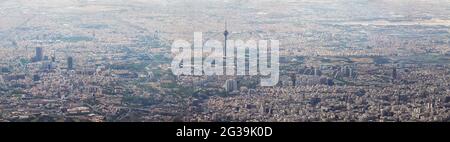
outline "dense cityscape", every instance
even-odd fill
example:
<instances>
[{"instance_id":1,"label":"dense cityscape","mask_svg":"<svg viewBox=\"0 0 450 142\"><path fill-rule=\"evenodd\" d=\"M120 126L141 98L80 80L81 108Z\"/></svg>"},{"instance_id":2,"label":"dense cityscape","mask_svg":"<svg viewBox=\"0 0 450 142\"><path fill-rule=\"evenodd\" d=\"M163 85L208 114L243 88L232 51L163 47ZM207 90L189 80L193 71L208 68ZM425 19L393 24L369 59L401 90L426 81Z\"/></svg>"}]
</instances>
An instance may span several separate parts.
<instances>
[{"instance_id":1,"label":"dense cityscape","mask_svg":"<svg viewBox=\"0 0 450 142\"><path fill-rule=\"evenodd\" d=\"M5 0L0 2L0 122L206 122L423 122L449 122L450 116L450 0L423 1L419 0L278 0L196 0L190 1L172 0L62 0ZM259 76L200 76L174 75L171 69L173 55L171 51L172 41L180 39L192 41L195 32L203 32L204 39L215 39L221 41L240 39L280 39L279 82L276 86L264 87L259 85Z\"/></svg>"}]
</instances>

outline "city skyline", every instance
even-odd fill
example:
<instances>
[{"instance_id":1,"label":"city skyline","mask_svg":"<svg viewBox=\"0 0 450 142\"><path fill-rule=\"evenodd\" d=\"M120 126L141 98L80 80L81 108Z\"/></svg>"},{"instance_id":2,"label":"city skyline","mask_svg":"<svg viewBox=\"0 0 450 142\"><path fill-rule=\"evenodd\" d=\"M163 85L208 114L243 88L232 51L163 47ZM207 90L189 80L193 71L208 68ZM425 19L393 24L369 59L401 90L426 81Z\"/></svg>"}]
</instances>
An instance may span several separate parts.
<instances>
[{"instance_id":1,"label":"city skyline","mask_svg":"<svg viewBox=\"0 0 450 142\"><path fill-rule=\"evenodd\" d=\"M421 0L223 0L47 0L5 0L0 3L0 121L9 122L214 122L421 122L450 122L450 0L425 1ZM206 41L218 41L223 49L209 47ZM213 68L222 66L224 74L209 74ZM273 77L273 85L261 85L267 77ZM190 69L179 75L177 68ZM275 48L272 43L279 43L279 48ZM179 55L184 61L176 62ZM258 41L253 46L250 41Z\"/></svg>"}]
</instances>

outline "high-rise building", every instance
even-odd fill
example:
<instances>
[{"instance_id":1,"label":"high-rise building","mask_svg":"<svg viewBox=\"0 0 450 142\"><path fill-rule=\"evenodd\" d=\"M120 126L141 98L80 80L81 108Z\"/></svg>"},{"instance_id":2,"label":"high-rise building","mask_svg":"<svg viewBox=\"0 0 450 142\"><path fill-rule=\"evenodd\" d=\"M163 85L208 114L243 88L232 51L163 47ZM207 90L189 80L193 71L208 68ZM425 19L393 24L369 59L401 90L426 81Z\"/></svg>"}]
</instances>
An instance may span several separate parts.
<instances>
[{"instance_id":1,"label":"high-rise building","mask_svg":"<svg viewBox=\"0 0 450 142\"><path fill-rule=\"evenodd\" d=\"M51 57L51 61L54 62L56 62L56 55L54 50L53 53Z\"/></svg>"},{"instance_id":2,"label":"high-rise building","mask_svg":"<svg viewBox=\"0 0 450 142\"><path fill-rule=\"evenodd\" d=\"M36 47L35 52L34 62L35 61L41 61L43 58L43 52L42 47Z\"/></svg>"},{"instance_id":3,"label":"high-rise building","mask_svg":"<svg viewBox=\"0 0 450 142\"><path fill-rule=\"evenodd\" d=\"M317 76L321 76L322 74L322 73L320 69L321 68L314 68L314 75Z\"/></svg>"},{"instance_id":4,"label":"high-rise building","mask_svg":"<svg viewBox=\"0 0 450 142\"><path fill-rule=\"evenodd\" d=\"M352 78L354 77L354 70L352 66L350 69L349 67L349 77Z\"/></svg>"},{"instance_id":5,"label":"high-rise building","mask_svg":"<svg viewBox=\"0 0 450 142\"><path fill-rule=\"evenodd\" d=\"M334 84L334 83L333 79L327 79L327 85L329 86L333 86Z\"/></svg>"},{"instance_id":6,"label":"high-rise building","mask_svg":"<svg viewBox=\"0 0 450 142\"><path fill-rule=\"evenodd\" d=\"M393 80L397 79L397 69L398 68L394 67L392 73L392 78Z\"/></svg>"},{"instance_id":7,"label":"high-rise building","mask_svg":"<svg viewBox=\"0 0 450 142\"><path fill-rule=\"evenodd\" d=\"M229 92L237 91L238 89L237 81L233 79L228 79L230 80L227 80L225 84L225 88L226 92L231 93Z\"/></svg>"},{"instance_id":8,"label":"high-rise building","mask_svg":"<svg viewBox=\"0 0 450 142\"><path fill-rule=\"evenodd\" d=\"M351 71L351 67L349 66L345 66L345 71L344 72L345 76L344 74L345 77L350 77L351 73L350 73Z\"/></svg>"},{"instance_id":9,"label":"high-rise building","mask_svg":"<svg viewBox=\"0 0 450 142\"><path fill-rule=\"evenodd\" d=\"M40 76L36 74L34 75L33 76L33 81L35 81L35 82L40 80Z\"/></svg>"},{"instance_id":10,"label":"high-rise building","mask_svg":"<svg viewBox=\"0 0 450 142\"><path fill-rule=\"evenodd\" d=\"M73 70L73 57L68 57L67 60L67 66L68 70Z\"/></svg>"}]
</instances>

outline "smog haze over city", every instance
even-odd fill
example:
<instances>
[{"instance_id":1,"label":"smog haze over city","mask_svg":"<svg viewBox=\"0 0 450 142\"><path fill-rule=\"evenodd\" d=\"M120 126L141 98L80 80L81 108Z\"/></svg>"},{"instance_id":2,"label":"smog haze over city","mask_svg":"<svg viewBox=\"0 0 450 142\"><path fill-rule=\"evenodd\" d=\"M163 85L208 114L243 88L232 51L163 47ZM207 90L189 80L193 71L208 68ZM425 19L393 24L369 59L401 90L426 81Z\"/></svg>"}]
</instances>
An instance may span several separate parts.
<instances>
[{"instance_id":1,"label":"smog haze over city","mask_svg":"<svg viewBox=\"0 0 450 142\"><path fill-rule=\"evenodd\" d=\"M7 122L412 122L450 122L450 0L444 0L0 0L0 122ZM270 57L270 74L263 68L264 58L260 43L258 53L249 51L253 48L236 46L236 52L229 41L269 41L278 44L279 48L270 47ZM218 74L207 75L206 65L234 70L244 69L245 75ZM215 50L208 51L206 40L216 40L223 44ZM200 69L199 75L194 73L176 74L176 69ZM201 62L199 67L194 63L198 58L202 61L209 57L214 58L213 62ZM176 56L190 54L188 59L177 63ZM189 43L183 50L178 50L177 41ZM264 85L263 80L271 77L275 85ZM253 67L258 74L250 75ZM224 60L234 61L221 63L222 55ZM204 48L195 49L199 45Z\"/></svg>"}]
</instances>

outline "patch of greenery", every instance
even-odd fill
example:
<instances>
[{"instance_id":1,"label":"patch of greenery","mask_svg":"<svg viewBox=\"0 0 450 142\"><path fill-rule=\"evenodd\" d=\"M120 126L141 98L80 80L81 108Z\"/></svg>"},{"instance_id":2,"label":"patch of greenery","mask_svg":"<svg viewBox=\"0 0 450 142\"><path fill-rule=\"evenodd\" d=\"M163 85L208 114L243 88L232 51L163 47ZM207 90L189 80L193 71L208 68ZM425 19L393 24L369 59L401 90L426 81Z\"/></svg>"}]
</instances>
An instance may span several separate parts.
<instances>
[{"instance_id":1,"label":"patch of greenery","mask_svg":"<svg viewBox=\"0 0 450 142\"><path fill-rule=\"evenodd\" d=\"M390 59L389 59L385 57L374 57L373 60L375 63L376 64L386 64L390 63Z\"/></svg>"},{"instance_id":2,"label":"patch of greenery","mask_svg":"<svg viewBox=\"0 0 450 142\"><path fill-rule=\"evenodd\" d=\"M172 83L162 83L161 86L163 88L173 89L174 88L178 88L178 85L176 83L170 82Z\"/></svg>"},{"instance_id":3,"label":"patch of greenery","mask_svg":"<svg viewBox=\"0 0 450 142\"><path fill-rule=\"evenodd\" d=\"M161 54L157 54L153 56L153 57L155 61L164 62L170 61L170 59L165 56Z\"/></svg>"},{"instance_id":4,"label":"patch of greenery","mask_svg":"<svg viewBox=\"0 0 450 142\"><path fill-rule=\"evenodd\" d=\"M79 28L94 29L105 29L110 27L108 25L100 24L84 24L79 26L81 27Z\"/></svg>"},{"instance_id":5,"label":"patch of greenery","mask_svg":"<svg viewBox=\"0 0 450 142\"><path fill-rule=\"evenodd\" d=\"M22 90L14 90L14 92L13 90L11 94L14 95L19 95L26 94L26 92Z\"/></svg>"},{"instance_id":6,"label":"patch of greenery","mask_svg":"<svg viewBox=\"0 0 450 142\"><path fill-rule=\"evenodd\" d=\"M115 65L111 65L110 67L111 69L122 70L138 71L144 71L145 69L149 64L147 63L131 63L131 64Z\"/></svg>"},{"instance_id":7,"label":"patch of greenery","mask_svg":"<svg viewBox=\"0 0 450 142\"><path fill-rule=\"evenodd\" d=\"M21 64L24 65L29 64L31 61L30 60L25 58L21 58L20 61Z\"/></svg>"},{"instance_id":8,"label":"patch of greenery","mask_svg":"<svg viewBox=\"0 0 450 142\"><path fill-rule=\"evenodd\" d=\"M149 106L157 104L158 102L157 100L151 97L132 96L124 96L123 100L122 101L126 103L137 104L145 106Z\"/></svg>"},{"instance_id":9,"label":"patch of greenery","mask_svg":"<svg viewBox=\"0 0 450 142\"><path fill-rule=\"evenodd\" d=\"M92 37L82 36L70 36L66 37L60 37L59 40L66 42L73 42L88 41L92 41L93 39Z\"/></svg>"},{"instance_id":10,"label":"patch of greenery","mask_svg":"<svg viewBox=\"0 0 450 142\"><path fill-rule=\"evenodd\" d=\"M320 62L325 63L331 63L331 59L324 59L326 58L320 60L322 61Z\"/></svg>"}]
</instances>

